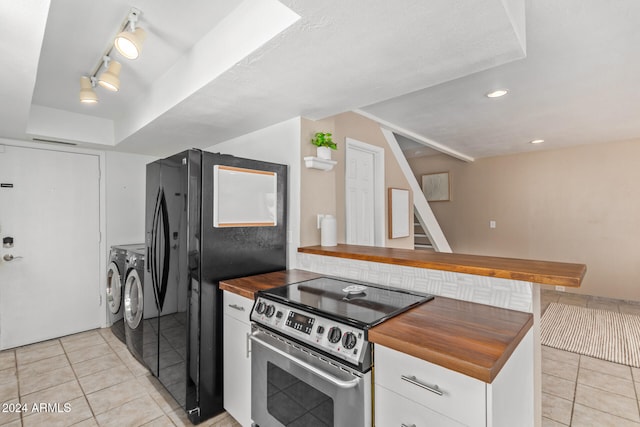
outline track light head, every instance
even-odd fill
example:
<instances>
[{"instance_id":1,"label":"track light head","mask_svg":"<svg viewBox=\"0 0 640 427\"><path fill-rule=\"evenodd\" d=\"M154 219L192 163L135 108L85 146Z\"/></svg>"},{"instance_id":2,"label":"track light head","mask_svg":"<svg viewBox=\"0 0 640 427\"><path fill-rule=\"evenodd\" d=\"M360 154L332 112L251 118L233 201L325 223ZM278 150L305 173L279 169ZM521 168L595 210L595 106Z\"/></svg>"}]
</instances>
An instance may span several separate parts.
<instances>
[{"instance_id":1,"label":"track light head","mask_svg":"<svg viewBox=\"0 0 640 427\"><path fill-rule=\"evenodd\" d=\"M146 38L146 34L145 30L141 28L138 28L132 32L126 31L122 32L116 36L114 44L117 50L127 59L137 59L141 51L142 45Z\"/></svg>"},{"instance_id":2,"label":"track light head","mask_svg":"<svg viewBox=\"0 0 640 427\"><path fill-rule=\"evenodd\" d=\"M94 89L97 84L106 89L115 92L119 91L120 83L119 75L121 70L121 65L119 62L112 60L110 56L113 51L114 47L126 58L131 59L135 59L139 56L142 45L146 38L146 33L144 29L135 27L141 11L133 7L129 13L128 17L124 20L119 28L120 33L116 37L113 45L108 47L104 53L102 59L88 76L82 76L80 80L81 89L79 95L81 103L97 103L98 99ZM107 69L98 76L99 72L103 66Z\"/></svg>"},{"instance_id":3,"label":"track light head","mask_svg":"<svg viewBox=\"0 0 640 427\"><path fill-rule=\"evenodd\" d=\"M142 49L142 45L146 38L146 33L144 29L140 28L136 28L136 25L140 11L136 9L132 9L128 18L128 24L129 30L124 30L117 35L114 41L115 48L127 59L137 59Z\"/></svg>"},{"instance_id":4,"label":"track light head","mask_svg":"<svg viewBox=\"0 0 640 427\"><path fill-rule=\"evenodd\" d=\"M111 60L108 56L104 58L104 63L107 68L100 76L98 80L98 84L102 87L108 90L116 92L119 90L120 82L119 76L121 68L121 64L119 62Z\"/></svg>"},{"instance_id":5,"label":"track light head","mask_svg":"<svg viewBox=\"0 0 640 427\"><path fill-rule=\"evenodd\" d=\"M89 77L83 76L80 79L80 95L79 93L80 102L88 104L94 104L98 102L97 96L94 90L95 83Z\"/></svg>"}]
</instances>

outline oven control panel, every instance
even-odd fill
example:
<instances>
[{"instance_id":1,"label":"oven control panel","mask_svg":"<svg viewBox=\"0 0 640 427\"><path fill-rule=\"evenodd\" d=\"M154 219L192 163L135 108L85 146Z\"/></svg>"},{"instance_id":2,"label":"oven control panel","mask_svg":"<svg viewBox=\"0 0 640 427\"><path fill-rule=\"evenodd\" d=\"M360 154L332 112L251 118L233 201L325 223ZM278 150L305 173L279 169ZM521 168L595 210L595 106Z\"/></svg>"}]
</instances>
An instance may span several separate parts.
<instances>
[{"instance_id":1,"label":"oven control panel","mask_svg":"<svg viewBox=\"0 0 640 427\"><path fill-rule=\"evenodd\" d=\"M294 338L354 364L360 363L363 359L368 344L364 338L364 332L360 329L296 308L290 307L281 303L258 297L251 312L251 320L268 327L284 336Z\"/></svg>"}]
</instances>

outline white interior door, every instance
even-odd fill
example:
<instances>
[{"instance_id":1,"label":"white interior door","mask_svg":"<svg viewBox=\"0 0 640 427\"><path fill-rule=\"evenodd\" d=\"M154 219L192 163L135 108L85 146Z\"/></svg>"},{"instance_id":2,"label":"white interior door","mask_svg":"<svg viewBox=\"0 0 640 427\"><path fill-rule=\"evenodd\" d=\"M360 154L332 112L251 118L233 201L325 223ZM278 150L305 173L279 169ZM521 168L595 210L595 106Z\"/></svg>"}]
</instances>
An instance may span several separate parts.
<instances>
[{"instance_id":1,"label":"white interior door","mask_svg":"<svg viewBox=\"0 0 640 427\"><path fill-rule=\"evenodd\" d=\"M0 145L0 237L14 237L14 247L0 247L0 350L40 341L98 327L102 318L100 295L100 254L99 213L99 156L30 148ZM4 256L14 256L13 261L5 261Z\"/></svg>"},{"instance_id":2,"label":"white interior door","mask_svg":"<svg viewBox=\"0 0 640 427\"><path fill-rule=\"evenodd\" d=\"M345 188L346 198L345 202L346 210L345 220L346 238L347 244L374 246L384 246L384 222L384 184L383 149L348 138L347 137L346 152Z\"/></svg>"}]
</instances>

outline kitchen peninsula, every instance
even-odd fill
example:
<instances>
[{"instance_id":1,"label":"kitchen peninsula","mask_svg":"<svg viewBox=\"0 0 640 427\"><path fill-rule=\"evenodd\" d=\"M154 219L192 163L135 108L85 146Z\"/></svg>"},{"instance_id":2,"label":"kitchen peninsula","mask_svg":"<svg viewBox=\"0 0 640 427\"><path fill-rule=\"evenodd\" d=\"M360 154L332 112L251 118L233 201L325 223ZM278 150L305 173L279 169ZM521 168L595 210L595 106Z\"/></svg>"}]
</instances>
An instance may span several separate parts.
<instances>
[{"instance_id":1,"label":"kitchen peninsula","mask_svg":"<svg viewBox=\"0 0 640 427\"><path fill-rule=\"evenodd\" d=\"M250 302L257 291L326 275L435 294L435 299L372 328L369 333L370 341L376 345L376 419L378 425L400 421L390 417L389 405L381 402L388 401L405 413L434 420L473 425L501 425L519 413L526 425L536 425L540 420L538 401L539 389L539 350L536 351L539 315L539 291L535 283L578 287L585 275L586 265L416 251L400 249L339 245L335 247L312 246L298 249L297 269L220 282L220 286L228 296L242 297ZM463 396L466 403L447 398L443 399L430 392L422 396L405 381L393 380L408 375L392 370L394 365L410 368L437 381L448 396ZM468 405L475 402L468 418L460 418L459 405ZM524 383L528 392L523 395L520 389ZM454 385L457 390L447 389L443 384ZM408 376L420 382L420 374Z\"/></svg>"},{"instance_id":2,"label":"kitchen peninsula","mask_svg":"<svg viewBox=\"0 0 640 427\"><path fill-rule=\"evenodd\" d=\"M502 309L440 297L397 316L371 329L369 333L372 342L385 345L465 374L490 383L496 376L519 342L532 326L532 314ZM300 270L287 270L219 282L221 289L253 300L257 292L289 284L321 277L321 274Z\"/></svg>"},{"instance_id":3,"label":"kitchen peninsula","mask_svg":"<svg viewBox=\"0 0 640 427\"><path fill-rule=\"evenodd\" d=\"M504 425L501 421L518 421L519 425L533 425L519 421L533 419L533 370L526 367L532 363L532 339L531 326L534 317L530 314L436 296L436 298L382 323L369 331L369 339L375 346L376 363L375 388L375 413L376 425L399 425L402 421L399 416L407 417L407 421L418 420L429 420L441 425L456 425L493 426ZM237 327L225 327L225 358L229 364L225 368L225 375L229 374L229 382L225 381L225 391L234 391L233 398L225 396L225 409L245 425L250 423L250 395L251 379L246 377L241 390L238 372L247 373L252 368L244 337L250 334L248 318L254 296L259 291L317 278L320 274L299 270L288 270L220 282L220 287L224 292L225 313L244 306L242 313L246 318L242 325L226 316L225 321ZM431 381L440 395L421 389L425 381ZM399 378L414 379L418 385L409 384ZM244 397L245 402L241 409L234 407Z\"/></svg>"}]
</instances>

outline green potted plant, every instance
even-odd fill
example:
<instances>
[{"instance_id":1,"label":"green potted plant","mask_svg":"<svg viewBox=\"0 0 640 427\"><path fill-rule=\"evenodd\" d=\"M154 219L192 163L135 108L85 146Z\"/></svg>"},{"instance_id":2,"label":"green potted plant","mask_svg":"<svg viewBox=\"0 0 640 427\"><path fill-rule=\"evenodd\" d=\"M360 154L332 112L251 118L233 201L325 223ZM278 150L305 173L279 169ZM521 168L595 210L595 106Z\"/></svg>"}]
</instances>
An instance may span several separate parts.
<instances>
[{"instance_id":1,"label":"green potted plant","mask_svg":"<svg viewBox=\"0 0 640 427\"><path fill-rule=\"evenodd\" d=\"M317 132L312 139L311 143L317 147L317 157L324 159L331 160L331 150L337 150L337 145L332 139L332 134L330 133Z\"/></svg>"}]
</instances>

